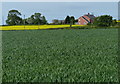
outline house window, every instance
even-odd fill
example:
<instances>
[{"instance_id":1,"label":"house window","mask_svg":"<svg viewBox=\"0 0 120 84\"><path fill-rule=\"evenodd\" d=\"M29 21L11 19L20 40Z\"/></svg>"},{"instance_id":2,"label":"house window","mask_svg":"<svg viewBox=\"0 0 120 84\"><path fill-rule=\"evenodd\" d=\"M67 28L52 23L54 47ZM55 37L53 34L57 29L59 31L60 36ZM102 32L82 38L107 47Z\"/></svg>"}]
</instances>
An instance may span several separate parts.
<instances>
[{"instance_id":1,"label":"house window","mask_svg":"<svg viewBox=\"0 0 120 84\"><path fill-rule=\"evenodd\" d=\"M83 23L86 24L86 22Z\"/></svg>"}]
</instances>

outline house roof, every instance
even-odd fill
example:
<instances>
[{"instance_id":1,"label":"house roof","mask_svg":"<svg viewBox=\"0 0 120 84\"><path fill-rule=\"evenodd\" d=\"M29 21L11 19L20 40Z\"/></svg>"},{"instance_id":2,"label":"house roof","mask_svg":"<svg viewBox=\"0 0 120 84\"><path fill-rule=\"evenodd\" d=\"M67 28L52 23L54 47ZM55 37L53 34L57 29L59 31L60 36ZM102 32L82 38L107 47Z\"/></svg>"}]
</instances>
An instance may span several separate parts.
<instances>
[{"instance_id":1,"label":"house roof","mask_svg":"<svg viewBox=\"0 0 120 84\"><path fill-rule=\"evenodd\" d=\"M96 17L93 15L85 15L91 19L94 19Z\"/></svg>"},{"instance_id":2,"label":"house roof","mask_svg":"<svg viewBox=\"0 0 120 84\"><path fill-rule=\"evenodd\" d=\"M87 19L83 16L81 17L84 19L89 23L89 20Z\"/></svg>"},{"instance_id":3,"label":"house roof","mask_svg":"<svg viewBox=\"0 0 120 84\"><path fill-rule=\"evenodd\" d=\"M92 14L89 13L84 16L86 16L90 18L90 19L94 19L96 17Z\"/></svg>"}]
</instances>

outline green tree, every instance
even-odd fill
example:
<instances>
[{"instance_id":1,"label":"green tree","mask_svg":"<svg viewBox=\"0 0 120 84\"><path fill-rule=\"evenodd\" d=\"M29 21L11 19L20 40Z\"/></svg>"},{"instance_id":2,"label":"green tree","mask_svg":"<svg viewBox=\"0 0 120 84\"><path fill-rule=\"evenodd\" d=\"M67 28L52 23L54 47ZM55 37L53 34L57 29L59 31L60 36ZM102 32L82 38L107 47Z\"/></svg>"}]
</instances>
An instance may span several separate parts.
<instances>
[{"instance_id":1,"label":"green tree","mask_svg":"<svg viewBox=\"0 0 120 84\"><path fill-rule=\"evenodd\" d=\"M75 20L74 16L71 16L70 19L72 25L75 24Z\"/></svg>"},{"instance_id":2,"label":"green tree","mask_svg":"<svg viewBox=\"0 0 120 84\"><path fill-rule=\"evenodd\" d=\"M34 16L34 24L36 24L34 25L41 24L42 20L41 21L42 17L41 19L41 13L35 13Z\"/></svg>"},{"instance_id":3,"label":"green tree","mask_svg":"<svg viewBox=\"0 0 120 84\"><path fill-rule=\"evenodd\" d=\"M34 15L30 15L32 16L26 19L27 23L31 25L34 24Z\"/></svg>"},{"instance_id":4,"label":"green tree","mask_svg":"<svg viewBox=\"0 0 120 84\"><path fill-rule=\"evenodd\" d=\"M94 23L93 24L97 26L104 27L108 27L112 25L112 16L108 15L103 15L98 17L97 16L94 20Z\"/></svg>"},{"instance_id":5,"label":"green tree","mask_svg":"<svg viewBox=\"0 0 120 84\"><path fill-rule=\"evenodd\" d=\"M21 14L18 10L10 10L8 13L7 19L6 22L8 25L18 25L22 24L22 20L21 16L20 18Z\"/></svg>"},{"instance_id":6,"label":"green tree","mask_svg":"<svg viewBox=\"0 0 120 84\"><path fill-rule=\"evenodd\" d=\"M27 21L27 19L22 19L22 24L25 25L29 24Z\"/></svg>"},{"instance_id":7,"label":"green tree","mask_svg":"<svg viewBox=\"0 0 120 84\"><path fill-rule=\"evenodd\" d=\"M46 20L45 16L42 16L41 13L33 13L35 14L30 16L32 17L28 17L26 21L27 21L28 24L33 25L38 25L39 23L39 25L43 24L47 24L47 20Z\"/></svg>"},{"instance_id":8,"label":"green tree","mask_svg":"<svg viewBox=\"0 0 120 84\"><path fill-rule=\"evenodd\" d=\"M112 22L112 26L113 26L117 25L117 20L115 18Z\"/></svg>"},{"instance_id":9,"label":"green tree","mask_svg":"<svg viewBox=\"0 0 120 84\"><path fill-rule=\"evenodd\" d=\"M45 16L42 16L42 24L47 24L47 20L46 20Z\"/></svg>"},{"instance_id":10,"label":"green tree","mask_svg":"<svg viewBox=\"0 0 120 84\"><path fill-rule=\"evenodd\" d=\"M68 15L65 19L65 24L70 24L70 17Z\"/></svg>"}]
</instances>

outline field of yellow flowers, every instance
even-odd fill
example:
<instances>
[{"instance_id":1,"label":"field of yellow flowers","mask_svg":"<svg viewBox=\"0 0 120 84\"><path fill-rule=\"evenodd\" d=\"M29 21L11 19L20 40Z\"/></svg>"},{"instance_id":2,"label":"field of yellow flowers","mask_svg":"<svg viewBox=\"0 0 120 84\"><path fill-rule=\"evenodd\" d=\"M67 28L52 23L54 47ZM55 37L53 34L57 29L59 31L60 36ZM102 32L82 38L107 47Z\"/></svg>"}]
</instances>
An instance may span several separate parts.
<instances>
[{"instance_id":1,"label":"field of yellow flowers","mask_svg":"<svg viewBox=\"0 0 120 84\"><path fill-rule=\"evenodd\" d=\"M24 25L26 26L22 25L17 26L19 25L15 26L0 26L0 30L32 30L41 29L45 29L58 28L66 28L71 26L69 25ZM72 25L72 27L76 27L83 26L85 25Z\"/></svg>"},{"instance_id":2,"label":"field of yellow flowers","mask_svg":"<svg viewBox=\"0 0 120 84\"><path fill-rule=\"evenodd\" d=\"M120 22L120 20L117 20L117 22Z\"/></svg>"}]
</instances>

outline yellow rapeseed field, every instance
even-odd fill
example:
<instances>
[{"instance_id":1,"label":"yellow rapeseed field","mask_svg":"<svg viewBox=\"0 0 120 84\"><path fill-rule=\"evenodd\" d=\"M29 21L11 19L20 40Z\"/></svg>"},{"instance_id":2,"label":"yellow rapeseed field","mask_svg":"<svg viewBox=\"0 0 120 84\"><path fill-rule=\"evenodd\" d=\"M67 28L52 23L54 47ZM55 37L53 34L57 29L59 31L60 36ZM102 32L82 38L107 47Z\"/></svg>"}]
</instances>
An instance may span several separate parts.
<instances>
[{"instance_id":1,"label":"yellow rapeseed field","mask_svg":"<svg viewBox=\"0 0 120 84\"><path fill-rule=\"evenodd\" d=\"M0 30L33 30L40 29L44 29L57 28L61 28L70 27L70 25L29 25L23 26L25 25L20 25L18 26L0 26ZM72 27L75 27L78 26L76 27L81 26L85 26L83 25L72 25Z\"/></svg>"},{"instance_id":2,"label":"yellow rapeseed field","mask_svg":"<svg viewBox=\"0 0 120 84\"><path fill-rule=\"evenodd\" d=\"M120 22L120 20L117 20L117 22Z\"/></svg>"}]
</instances>

